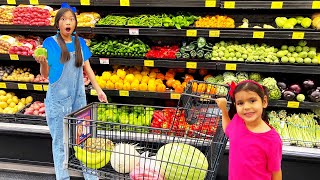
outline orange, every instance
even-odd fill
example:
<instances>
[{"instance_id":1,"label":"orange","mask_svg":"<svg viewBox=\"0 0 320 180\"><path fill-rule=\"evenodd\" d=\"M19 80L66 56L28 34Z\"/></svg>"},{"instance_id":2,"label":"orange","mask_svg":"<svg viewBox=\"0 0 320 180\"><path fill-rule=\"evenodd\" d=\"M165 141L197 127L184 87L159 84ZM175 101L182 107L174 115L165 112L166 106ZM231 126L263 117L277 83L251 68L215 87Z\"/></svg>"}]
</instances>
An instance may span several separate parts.
<instances>
[{"instance_id":1,"label":"orange","mask_svg":"<svg viewBox=\"0 0 320 180\"><path fill-rule=\"evenodd\" d=\"M163 84L163 81L160 79L156 79L155 82L157 84Z\"/></svg>"},{"instance_id":2,"label":"orange","mask_svg":"<svg viewBox=\"0 0 320 180\"><path fill-rule=\"evenodd\" d=\"M156 77L158 79L164 80L165 78L165 77L162 73L158 73Z\"/></svg>"},{"instance_id":3,"label":"orange","mask_svg":"<svg viewBox=\"0 0 320 180\"><path fill-rule=\"evenodd\" d=\"M166 86L163 84L157 84L156 91L159 92L165 92L166 90Z\"/></svg>"},{"instance_id":4,"label":"orange","mask_svg":"<svg viewBox=\"0 0 320 180\"><path fill-rule=\"evenodd\" d=\"M151 72L159 73L161 71L157 68L153 68L152 70L151 68Z\"/></svg>"},{"instance_id":5,"label":"orange","mask_svg":"<svg viewBox=\"0 0 320 180\"><path fill-rule=\"evenodd\" d=\"M187 83L185 82L183 82L182 85L185 89L187 85Z\"/></svg>"},{"instance_id":6,"label":"orange","mask_svg":"<svg viewBox=\"0 0 320 180\"><path fill-rule=\"evenodd\" d=\"M181 93L185 90L184 89L182 85L177 85L175 89L175 92L180 93Z\"/></svg>"},{"instance_id":7,"label":"orange","mask_svg":"<svg viewBox=\"0 0 320 180\"><path fill-rule=\"evenodd\" d=\"M148 84L155 84L155 79L154 78L150 78L148 82Z\"/></svg>"},{"instance_id":8,"label":"orange","mask_svg":"<svg viewBox=\"0 0 320 180\"><path fill-rule=\"evenodd\" d=\"M118 69L117 72L117 76L122 79L124 79L126 75L126 72L122 69Z\"/></svg>"},{"instance_id":9,"label":"orange","mask_svg":"<svg viewBox=\"0 0 320 180\"><path fill-rule=\"evenodd\" d=\"M132 83L135 77L133 74L127 74L125 78L125 82L126 81L130 83Z\"/></svg>"},{"instance_id":10,"label":"orange","mask_svg":"<svg viewBox=\"0 0 320 180\"><path fill-rule=\"evenodd\" d=\"M109 80L106 84L106 89L111 90L115 88L114 85L114 83L110 81Z\"/></svg>"},{"instance_id":11,"label":"orange","mask_svg":"<svg viewBox=\"0 0 320 180\"><path fill-rule=\"evenodd\" d=\"M167 87L172 87L173 83L175 80L176 79L171 78L167 80L166 83Z\"/></svg>"},{"instance_id":12,"label":"orange","mask_svg":"<svg viewBox=\"0 0 320 180\"><path fill-rule=\"evenodd\" d=\"M214 85L208 84L206 92L209 94L216 94L216 87L215 89Z\"/></svg>"},{"instance_id":13,"label":"orange","mask_svg":"<svg viewBox=\"0 0 320 180\"><path fill-rule=\"evenodd\" d=\"M131 90L131 86L129 82L125 82L123 86L123 90L127 90L127 91Z\"/></svg>"},{"instance_id":14,"label":"orange","mask_svg":"<svg viewBox=\"0 0 320 180\"><path fill-rule=\"evenodd\" d=\"M152 71L149 75L150 78L156 78L157 77L157 73L153 72Z\"/></svg>"},{"instance_id":15,"label":"orange","mask_svg":"<svg viewBox=\"0 0 320 180\"><path fill-rule=\"evenodd\" d=\"M133 72L131 73L135 75L137 74L140 74L140 71L136 70Z\"/></svg>"},{"instance_id":16,"label":"orange","mask_svg":"<svg viewBox=\"0 0 320 180\"><path fill-rule=\"evenodd\" d=\"M153 84L148 84L148 91L155 92L156 90L156 86L153 82Z\"/></svg>"},{"instance_id":17,"label":"orange","mask_svg":"<svg viewBox=\"0 0 320 180\"><path fill-rule=\"evenodd\" d=\"M135 74L135 79L137 79L140 83L141 81L143 76L139 73L140 74Z\"/></svg>"},{"instance_id":18,"label":"orange","mask_svg":"<svg viewBox=\"0 0 320 180\"><path fill-rule=\"evenodd\" d=\"M148 85L145 83L141 83L139 86L139 90L142 91L147 91L148 89Z\"/></svg>"},{"instance_id":19,"label":"orange","mask_svg":"<svg viewBox=\"0 0 320 180\"><path fill-rule=\"evenodd\" d=\"M166 72L165 79L165 80L169 80L170 78L174 78L175 74L168 72Z\"/></svg>"},{"instance_id":20,"label":"orange","mask_svg":"<svg viewBox=\"0 0 320 180\"><path fill-rule=\"evenodd\" d=\"M149 78L148 76L143 76L141 82L142 83L143 82L147 84L148 84Z\"/></svg>"},{"instance_id":21,"label":"orange","mask_svg":"<svg viewBox=\"0 0 320 180\"><path fill-rule=\"evenodd\" d=\"M115 85L115 89L120 90L124 89L123 88L123 83L121 82L116 82Z\"/></svg>"},{"instance_id":22,"label":"orange","mask_svg":"<svg viewBox=\"0 0 320 180\"><path fill-rule=\"evenodd\" d=\"M141 74L143 76L148 76L149 74L149 72L147 71L142 71Z\"/></svg>"},{"instance_id":23,"label":"orange","mask_svg":"<svg viewBox=\"0 0 320 180\"><path fill-rule=\"evenodd\" d=\"M109 80L111 76L111 72L107 71L106 71L102 73L102 78L104 81L108 81Z\"/></svg>"},{"instance_id":24,"label":"orange","mask_svg":"<svg viewBox=\"0 0 320 180\"><path fill-rule=\"evenodd\" d=\"M198 86L197 92L200 93L202 93L206 91L206 84L202 83L201 82Z\"/></svg>"},{"instance_id":25,"label":"orange","mask_svg":"<svg viewBox=\"0 0 320 180\"><path fill-rule=\"evenodd\" d=\"M187 74L186 73L184 82L188 82L194 80L194 77L191 75Z\"/></svg>"},{"instance_id":26,"label":"orange","mask_svg":"<svg viewBox=\"0 0 320 180\"><path fill-rule=\"evenodd\" d=\"M172 85L172 86L175 90L176 86L181 85L181 82L179 80L175 80Z\"/></svg>"},{"instance_id":27,"label":"orange","mask_svg":"<svg viewBox=\"0 0 320 180\"><path fill-rule=\"evenodd\" d=\"M135 91L139 90L139 83L138 82L135 82L131 83L131 90L137 90Z\"/></svg>"},{"instance_id":28,"label":"orange","mask_svg":"<svg viewBox=\"0 0 320 180\"><path fill-rule=\"evenodd\" d=\"M192 85L192 92L197 92L198 86L199 85L195 82L193 82Z\"/></svg>"},{"instance_id":29,"label":"orange","mask_svg":"<svg viewBox=\"0 0 320 180\"><path fill-rule=\"evenodd\" d=\"M120 77L119 79L119 76L115 75L112 75L110 78L110 79L113 84L119 81Z\"/></svg>"}]
</instances>

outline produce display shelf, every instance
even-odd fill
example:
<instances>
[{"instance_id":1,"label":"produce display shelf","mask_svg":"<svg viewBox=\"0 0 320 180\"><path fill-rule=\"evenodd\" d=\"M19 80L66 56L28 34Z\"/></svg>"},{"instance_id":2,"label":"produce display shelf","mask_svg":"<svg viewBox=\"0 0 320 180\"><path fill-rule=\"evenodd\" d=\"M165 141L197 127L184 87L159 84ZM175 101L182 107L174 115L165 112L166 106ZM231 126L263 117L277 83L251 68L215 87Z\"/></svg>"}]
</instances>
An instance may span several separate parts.
<instances>
[{"instance_id":1,"label":"produce display shelf","mask_svg":"<svg viewBox=\"0 0 320 180\"><path fill-rule=\"evenodd\" d=\"M180 99L181 95L178 93L173 92L175 91L158 92L137 91L116 90L104 90L107 96L111 96L132 97L150 98L161 99ZM295 101L279 100L270 100L268 106L271 107L293 108L302 109L307 109L320 108L320 103L314 102L299 102ZM97 96L96 91L89 86L90 95Z\"/></svg>"},{"instance_id":2,"label":"produce display shelf","mask_svg":"<svg viewBox=\"0 0 320 180\"><path fill-rule=\"evenodd\" d=\"M43 5L60 5L64 2L67 2L64 0L17 0L13 1L7 0L0 0L0 4L8 4L12 5L17 4L17 5L21 4L25 4L38 5L38 4ZM93 5L93 0L69 0L67 1L69 5Z\"/></svg>"},{"instance_id":3,"label":"produce display shelf","mask_svg":"<svg viewBox=\"0 0 320 180\"><path fill-rule=\"evenodd\" d=\"M206 61L192 60L186 60L186 61L171 59L173 60L167 59L155 59L149 58L151 59L144 58L146 59L124 58L105 58L93 57L89 59L92 64L105 64L116 65L137 66L157 67L176 68L184 68L203 69L201 68L207 69L216 70L216 63L211 61L211 62Z\"/></svg>"},{"instance_id":4,"label":"produce display shelf","mask_svg":"<svg viewBox=\"0 0 320 180\"><path fill-rule=\"evenodd\" d=\"M50 132L48 126L34 125L24 124L10 123L6 123L0 122L0 131L8 131L19 132L32 133L45 134L49 134ZM320 149L312 148L299 147L295 146L291 146L283 145L283 155L289 156L302 157L307 157L316 159L320 159ZM229 144L227 144L226 150L229 150ZM130 133L131 136L134 133ZM128 136L126 133L126 137Z\"/></svg>"},{"instance_id":5,"label":"produce display shelf","mask_svg":"<svg viewBox=\"0 0 320 180\"><path fill-rule=\"evenodd\" d=\"M35 59L31 56L26 56L14 55L4 54L0 54L0 61L6 60L10 60L23 61L35 61Z\"/></svg>"},{"instance_id":6,"label":"produce display shelf","mask_svg":"<svg viewBox=\"0 0 320 180\"><path fill-rule=\"evenodd\" d=\"M22 82L16 82L0 81L0 89L13 89L26 90L43 91L47 91L48 87L48 83L40 83Z\"/></svg>"},{"instance_id":7,"label":"produce display shelf","mask_svg":"<svg viewBox=\"0 0 320 180\"><path fill-rule=\"evenodd\" d=\"M286 0L278 1L280 0L270 1L266 1L262 0L258 1L259 0L254 1L242 0L229 1L221 0L220 8L231 9L320 9L320 5L319 1L307 0L302 1L302 0L298 1L292 0Z\"/></svg>"},{"instance_id":8,"label":"produce display shelf","mask_svg":"<svg viewBox=\"0 0 320 180\"><path fill-rule=\"evenodd\" d=\"M263 72L268 72L273 73L271 72L280 73L289 73L310 74L320 74L320 66L314 65L316 66L303 65L299 65L279 64L272 64L252 63L230 63L218 62L217 65L217 70L224 70L233 68L232 70L238 71L242 71Z\"/></svg>"}]
</instances>

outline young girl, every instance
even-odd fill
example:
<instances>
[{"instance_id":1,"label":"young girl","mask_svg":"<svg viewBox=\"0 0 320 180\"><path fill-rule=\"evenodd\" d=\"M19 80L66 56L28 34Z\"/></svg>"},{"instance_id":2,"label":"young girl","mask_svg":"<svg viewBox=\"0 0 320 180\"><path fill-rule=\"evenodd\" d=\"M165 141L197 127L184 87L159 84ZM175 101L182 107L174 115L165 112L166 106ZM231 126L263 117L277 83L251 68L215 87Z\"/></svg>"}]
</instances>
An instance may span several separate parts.
<instances>
[{"instance_id":1,"label":"young girl","mask_svg":"<svg viewBox=\"0 0 320 180\"><path fill-rule=\"evenodd\" d=\"M54 26L58 29L57 34L51 37L46 38L43 44L43 48L47 50L48 57L40 56L35 58L38 63L40 63L40 72L45 77L49 77L49 85L45 100L47 121L52 139L52 147L55 170L57 180L61 180L70 179L68 172L68 170L63 168L64 155L63 136L63 119L67 114L77 110L86 105L86 100L85 87L83 79L83 66L94 88L97 92L99 101L107 102L107 97L96 82L94 73L88 60L92 55L84 40L76 34L77 22L76 16L71 8L61 8L56 14ZM97 176L86 174L84 174L85 179L98 179Z\"/></svg>"},{"instance_id":2,"label":"young girl","mask_svg":"<svg viewBox=\"0 0 320 180\"><path fill-rule=\"evenodd\" d=\"M267 89L254 81L247 80L241 82L237 85L231 86L230 93L232 100L232 104L228 114L227 105L227 100L224 98L218 98L216 102L218 106L222 111L222 121L223 129L228 138L230 143L229 158L229 171L228 180L281 180L282 178L281 164L282 156L282 142L280 137L276 131L272 127L268 125L268 120L265 110L268 104L268 96ZM236 110L236 113L232 114L232 110ZM230 121L230 116L233 117Z\"/></svg>"}]
</instances>

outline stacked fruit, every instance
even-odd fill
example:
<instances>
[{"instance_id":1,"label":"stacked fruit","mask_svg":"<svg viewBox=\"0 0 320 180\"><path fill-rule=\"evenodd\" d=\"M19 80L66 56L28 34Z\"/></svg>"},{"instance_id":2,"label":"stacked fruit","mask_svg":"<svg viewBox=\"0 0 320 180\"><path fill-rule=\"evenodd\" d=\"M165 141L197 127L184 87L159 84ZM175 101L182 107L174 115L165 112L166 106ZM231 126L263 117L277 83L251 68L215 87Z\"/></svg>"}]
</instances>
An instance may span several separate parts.
<instances>
[{"instance_id":1,"label":"stacked fruit","mask_svg":"<svg viewBox=\"0 0 320 180\"><path fill-rule=\"evenodd\" d=\"M223 16L218 15L214 16L210 16L202 17L195 22L195 26L197 27L206 28L233 28L235 27L235 23L234 19L231 18L227 16Z\"/></svg>"},{"instance_id":2,"label":"stacked fruit","mask_svg":"<svg viewBox=\"0 0 320 180\"><path fill-rule=\"evenodd\" d=\"M31 103L33 100L32 96L27 96L29 97L19 99L13 92L7 92L3 90L0 90L0 113L11 114L17 113L17 112L25 107L25 105Z\"/></svg>"},{"instance_id":3,"label":"stacked fruit","mask_svg":"<svg viewBox=\"0 0 320 180\"><path fill-rule=\"evenodd\" d=\"M42 75L38 74L34 79L32 82L48 83L49 82L48 78L43 77Z\"/></svg>"},{"instance_id":4,"label":"stacked fruit","mask_svg":"<svg viewBox=\"0 0 320 180\"><path fill-rule=\"evenodd\" d=\"M15 44L12 44L9 50L9 54L14 54L26 56L31 56L33 55L34 51L38 45L40 45L41 38L37 36L29 36L25 37L20 35L15 37L17 40Z\"/></svg>"},{"instance_id":5,"label":"stacked fruit","mask_svg":"<svg viewBox=\"0 0 320 180\"><path fill-rule=\"evenodd\" d=\"M13 22L13 12L16 7L15 6L11 6L3 5L4 6L0 6L0 24L12 24Z\"/></svg>"},{"instance_id":6,"label":"stacked fruit","mask_svg":"<svg viewBox=\"0 0 320 180\"><path fill-rule=\"evenodd\" d=\"M309 28L311 26L312 22L312 21L309 17L305 17L299 16L294 18L292 17L288 19L287 17L278 17L275 19L276 25L277 23L278 28L288 29L292 29L296 27L296 25L300 25L304 28Z\"/></svg>"},{"instance_id":7,"label":"stacked fruit","mask_svg":"<svg viewBox=\"0 0 320 180\"><path fill-rule=\"evenodd\" d=\"M100 18L100 15L98 13L94 12L84 12L77 15L78 27L94 27L96 23Z\"/></svg>"},{"instance_id":8,"label":"stacked fruit","mask_svg":"<svg viewBox=\"0 0 320 180\"><path fill-rule=\"evenodd\" d=\"M157 68L151 69L147 67L134 67L128 68L115 66L113 72L107 71L103 72L101 76L96 76L97 81L101 88L105 88L109 90L117 89L118 90L130 90L141 91L162 92L166 91L166 87L163 83L164 75L160 73Z\"/></svg>"},{"instance_id":9,"label":"stacked fruit","mask_svg":"<svg viewBox=\"0 0 320 180\"><path fill-rule=\"evenodd\" d=\"M3 35L1 36L0 37L0 54L8 54L9 52L10 47L14 44L16 43L16 39L14 37L7 35Z\"/></svg>"},{"instance_id":10,"label":"stacked fruit","mask_svg":"<svg viewBox=\"0 0 320 180\"><path fill-rule=\"evenodd\" d=\"M15 68L11 74L4 73L2 80L7 81L16 81L29 82L33 82L35 78L34 79L34 75L31 73L31 69L29 68L16 68L16 70Z\"/></svg>"},{"instance_id":11,"label":"stacked fruit","mask_svg":"<svg viewBox=\"0 0 320 180\"><path fill-rule=\"evenodd\" d=\"M7 76L13 72L14 68L14 66L0 66L0 80L3 80L3 76L7 77Z\"/></svg>"},{"instance_id":12,"label":"stacked fruit","mask_svg":"<svg viewBox=\"0 0 320 180\"><path fill-rule=\"evenodd\" d=\"M14 9L13 18L14 16L13 23L14 24L22 25L41 26L49 26L51 17L50 11L52 11L52 8L47 6L40 6L24 5L20 5L16 8Z\"/></svg>"},{"instance_id":13,"label":"stacked fruit","mask_svg":"<svg viewBox=\"0 0 320 180\"><path fill-rule=\"evenodd\" d=\"M28 115L44 116L46 116L45 111L45 105L44 103L39 101L36 101L33 103L27 108L25 110L23 113L23 114Z\"/></svg>"}]
</instances>

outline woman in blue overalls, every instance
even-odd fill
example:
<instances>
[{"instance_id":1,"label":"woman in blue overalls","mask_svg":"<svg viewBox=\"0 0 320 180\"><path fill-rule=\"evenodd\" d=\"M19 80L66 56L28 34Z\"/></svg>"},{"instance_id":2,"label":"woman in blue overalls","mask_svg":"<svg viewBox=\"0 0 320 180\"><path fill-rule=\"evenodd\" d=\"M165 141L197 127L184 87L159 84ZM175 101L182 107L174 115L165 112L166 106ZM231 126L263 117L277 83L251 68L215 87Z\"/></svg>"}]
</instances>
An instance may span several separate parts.
<instances>
[{"instance_id":1,"label":"woman in blue overalls","mask_svg":"<svg viewBox=\"0 0 320 180\"><path fill-rule=\"evenodd\" d=\"M86 105L86 97L83 76L83 69L85 70L93 86L97 92L99 100L103 102L107 102L106 96L97 83L88 59L91 57L91 53L84 40L77 35L75 30L77 26L77 21L75 13L71 8L61 8L57 13L54 26L58 29L57 35L46 38L43 44L43 48L47 49L48 57L40 56L35 57L36 61L40 63L40 68L41 74L45 77L49 77L49 86L45 101L47 121L52 139L52 146L56 177L57 180L61 180L70 179L68 170L63 168L64 155L63 136L63 118L69 113L77 110ZM84 174L85 179L89 180L98 179L98 177L85 173Z\"/></svg>"}]
</instances>

